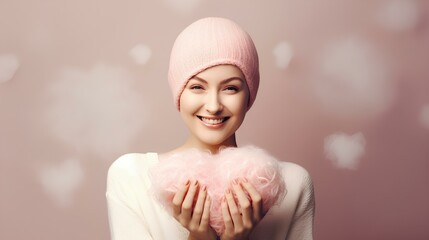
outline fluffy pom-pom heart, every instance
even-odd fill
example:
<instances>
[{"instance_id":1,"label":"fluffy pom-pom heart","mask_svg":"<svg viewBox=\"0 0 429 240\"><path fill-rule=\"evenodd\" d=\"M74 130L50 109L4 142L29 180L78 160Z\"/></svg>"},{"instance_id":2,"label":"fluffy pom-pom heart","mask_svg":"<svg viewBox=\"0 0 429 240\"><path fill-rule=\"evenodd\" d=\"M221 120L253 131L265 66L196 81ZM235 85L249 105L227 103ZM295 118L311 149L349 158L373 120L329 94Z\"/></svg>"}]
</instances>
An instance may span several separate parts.
<instances>
[{"instance_id":1,"label":"fluffy pom-pom heart","mask_svg":"<svg viewBox=\"0 0 429 240\"><path fill-rule=\"evenodd\" d=\"M225 228L221 210L221 201L227 188L231 186L232 181L238 179L245 179L252 184L262 197L262 206L264 214L274 205L282 200L286 192L286 188L282 174L277 160L261 149L253 146L247 146L238 148L227 148L223 149L217 154L213 155L209 153L193 149L170 155L168 158L160 159L158 164L153 167L150 172L152 183L152 190L155 196L168 211L172 214L172 200L175 194L184 184L188 180L198 180L201 186L206 186L208 194L212 201L210 212L210 225L219 235L223 233Z\"/></svg>"}]
</instances>

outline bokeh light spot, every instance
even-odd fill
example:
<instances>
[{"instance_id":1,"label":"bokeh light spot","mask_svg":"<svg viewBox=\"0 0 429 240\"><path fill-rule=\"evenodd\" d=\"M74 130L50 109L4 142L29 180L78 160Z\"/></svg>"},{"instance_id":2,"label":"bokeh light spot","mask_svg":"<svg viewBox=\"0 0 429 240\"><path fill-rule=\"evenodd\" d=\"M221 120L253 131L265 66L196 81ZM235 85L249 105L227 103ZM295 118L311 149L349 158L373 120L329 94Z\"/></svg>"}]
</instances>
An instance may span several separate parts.
<instances>
[{"instance_id":1,"label":"bokeh light spot","mask_svg":"<svg viewBox=\"0 0 429 240\"><path fill-rule=\"evenodd\" d=\"M324 148L326 156L331 161L333 165L339 168L345 169L356 170L358 166L360 158L364 155L365 151L365 139L363 134L359 132L352 135L350 135L343 133L337 133L327 136L324 141Z\"/></svg>"},{"instance_id":2,"label":"bokeh light spot","mask_svg":"<svg viewBox=\"0 0 429 240\"><path fill-rule=\"evenodd\" d=\"M422 125L423 126L429 130L429 104L427 104L423 106L421 110L420 117L420 121Z\"/></svg>"},{"instance_id":3,"label":"bokeh light spot","mask_svg":"<svg viewBox=\"0 0 429 240\"><path fill-rule=\"evenodd\" d=\"M80 162L74 159L69 159L62 162L57 165L51 165L45 166L38 171L38 176L41 184L44 190L56 205L63 208L71 206L73 199L74 194L77 190L82 184L84 177L84 173Z\"/></svg>"},{"instance_id":4,"label":"bokeh light spot","mask_svg":"<svg viewBox=\"0 0 429 240\"><path fill-rule=\"evenodd\" d=\"M355 119L365 118L368 119L378 116L390 107L394 96L395 90L393 83L389 78L389 73L387 65L376 49L365 41L359 38L346 38L334 43L325 49L319 62L319 69L314 70L313 85L314 92L324 110L332 114L346 118Z\"/></svg>"},{"instance_id":5,"label":"bokeh light spot","mask_svg":"<svg viewBox=\"0 0 429 240\"><path fill-rule=\"evenodd\" d=\"M11 80L15 74L18 69L20 64L17 56L13 54L2 54L4 55L0 55L0 83L3 83Z\"/></svg>"},{"instance_id":6,"label":"bokeh light spot","mask_svg":"<svg viewBox=\"0 0 429 240\"><path fill-rule=\"evenodd\" d=\"M130 55L134 60L136 64L140 65L144 65L148 62L150 58L152 53L151 49L147 46L143 44L139 44L137 45L131 49L129 53Z\"/></svg>"},{"instance_id":7,"label":"bokeh light spot","mask_svg":"<svg viewBox=\"0 0 429 240\"><path fill-rule=\"evenodd\" d=\"M66 67L61 70L56 81L51 84L48 89L49 104L46 111L47 129L65 143L77 149L97 154L109 160L113 154L118 154L127 150L131 141L139 134L141 129L147 122L147 115L141 94L133 85L135 79L126 69L116 66L110 66L103 64L98 64L87 72L73 67Z\"/></svg>"},{"instance_id":8,"label":"bokeh light spot","mask_svg":"<svg viewBox=\"0 0 429 240\"><path fill-rule=\"evenodd\" d=\"M419 19L419 13L418 8L417 1L411 0L388 0L390 1L385 1L377 13L376 18L377 23L382 27L387 30L392 31L403 31L410 30L416 27L418 23Z\"/></svg>"},{"instance_id":9,"label":"bokeh light spot","mask_svg":"<svg viewBox=\"0 0 429 240\"><path fill-rule=\"evenodd\" d=\"M177 12L183 14L188 14L194 11L197 7L200 4L201 0L164 0L165 4L172 9Z\"/></svg>"},{"instance_id":10,"label":"bokeh light spot","mask_svg":"<svg viewBox=\"0 0 429 240\"><path fill-rule=\"evenodd\" d=\"M273 50L273 55L274 55L277 67L281 69L286 69L288 66L290 62L293 57L293 50L289 43L285 42L279 42Z\"/></svg>"}]
</instances>

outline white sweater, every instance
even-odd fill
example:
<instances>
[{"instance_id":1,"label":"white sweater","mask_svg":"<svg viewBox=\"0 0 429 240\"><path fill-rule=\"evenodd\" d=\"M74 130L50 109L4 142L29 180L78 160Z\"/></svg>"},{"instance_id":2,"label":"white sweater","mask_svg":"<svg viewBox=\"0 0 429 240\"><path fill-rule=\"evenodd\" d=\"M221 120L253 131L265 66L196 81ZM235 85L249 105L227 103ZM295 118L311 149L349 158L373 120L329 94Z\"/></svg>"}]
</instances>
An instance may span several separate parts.
<instances>
[{"instance_id":1,"label":"white sweater","mask_svg":"<svg viewBox=\"0 0 429 240\"><path fill-rule=\"evenodd\" d=\"M111 165L108 174L106 195L107 199L111 236L111 240L186 240L189 232L179 224L155 199L149 192L151 183L148 173L149 168L158 162L158 153L152 153L140 154L136 153L130 153L122 156ZM315 200L311 178L306 170L298 165L288 162L282 162L281 166L284 174L287 191L286 196L279 206L272 207L252 232L250 240L272 240L313 240L313 221Z\"/></svg>"}]
</instances>

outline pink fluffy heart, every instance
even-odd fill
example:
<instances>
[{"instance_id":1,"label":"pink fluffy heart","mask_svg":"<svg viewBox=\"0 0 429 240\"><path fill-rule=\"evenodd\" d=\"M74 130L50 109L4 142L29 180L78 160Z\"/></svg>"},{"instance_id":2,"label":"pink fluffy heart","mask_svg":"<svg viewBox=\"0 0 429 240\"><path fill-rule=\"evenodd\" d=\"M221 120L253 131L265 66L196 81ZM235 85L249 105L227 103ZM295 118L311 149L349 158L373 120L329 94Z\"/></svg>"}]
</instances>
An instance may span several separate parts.
<instances>
[{"instance_id":1,"label":"pink fluffy heart","mask_svg":"<svg viewBox=\"0 0 429 240\"><path fill-rule=\"evenodd\" d=\"M158 164L150 170L150 174L152 182L152 190L155 196L168 211L172 214L172 200L175 194L183 185L187 180L198 180L201 186L206 186L208 193L212 200L210 212L210 225L219 235L223 233L225 228L221 211L221 200L233 180L244 178L253 185L262 197L262 202L263 212L265 213L274 205L282 200L286 192L286 188L280 167L278 161L263 150L253 146L248 146L237 148L225 148L215 155L194 149L175 154L165 159L160 159Z\"/></svg>"}]
</instances>

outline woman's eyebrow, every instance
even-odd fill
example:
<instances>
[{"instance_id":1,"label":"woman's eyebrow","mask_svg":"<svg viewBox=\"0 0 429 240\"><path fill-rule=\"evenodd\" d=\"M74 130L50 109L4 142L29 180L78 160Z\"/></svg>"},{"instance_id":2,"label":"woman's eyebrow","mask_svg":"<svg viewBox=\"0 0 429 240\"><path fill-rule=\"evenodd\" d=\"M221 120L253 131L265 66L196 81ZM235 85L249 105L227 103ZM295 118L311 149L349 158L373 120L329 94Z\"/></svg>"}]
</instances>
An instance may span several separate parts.
<instances>
[{"instance_id":1,"label":"woman's eyebrow","mask_svg":"<svg viewBox=\"0 0 429 240\"><path fill-rule=\"evenodd\" d=\"M195 76L194 76L190 79L193 80L191 79L197 80L202 82L207 83L207 81L199 77Z\"/></svg>"},{"instance_id":2,"label":"woman's eyebrow","mask_svg":"<svg viewBox=\"0 0 429 240\"><path fill-rule=\"evenodd\" d=\"M223 84L229 82L233 80L241 80L239 81L243 82L243 79L239 77L235 76L233 77L232 77L225 79L220 82ZM195 76L190 79L193 79L206 83L208 82L204 79L197 76Z\"/></svg>"}]
</instances>

